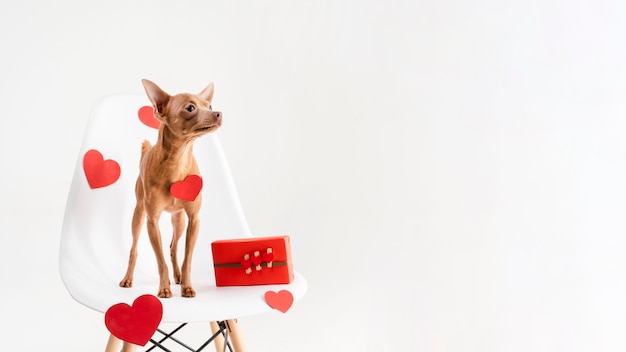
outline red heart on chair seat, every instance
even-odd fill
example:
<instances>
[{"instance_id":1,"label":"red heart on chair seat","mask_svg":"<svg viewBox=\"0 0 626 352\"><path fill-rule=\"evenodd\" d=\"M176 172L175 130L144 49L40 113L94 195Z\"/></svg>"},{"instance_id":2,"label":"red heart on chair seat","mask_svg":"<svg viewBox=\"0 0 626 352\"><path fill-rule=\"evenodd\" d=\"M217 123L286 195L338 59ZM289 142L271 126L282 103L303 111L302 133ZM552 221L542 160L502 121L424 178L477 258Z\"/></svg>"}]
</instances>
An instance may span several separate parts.
<instances>
[{"instance_id":1,"label":"red heart on chair seat","mask_svg":"<svg viewBox=\"0 0 626 352\"><path fill-rule=\"evenodd\" d=\"M163 309L160 300L155 296L147 294L138 297L131 306L125 303L119 303L112 306L105 312L105 324L108 330L116 337L124 341L137 345L145 346L152 336L161 322Z\"/></svg>"},{"instance_id":2,"label":"red heart on chair seat","mask_svg":"<svg viewBox=\"0 0 626 352\"><path fill-rule=\"evenodd\" d=\"M138 111L138 116L140 121L147 126L155 129L159 129L160 125L160 121L154 116L154 108L151 106L142 106Z\"/></svg>"},{"instance_id":3,"label":"red heart on chair seat","mask_svg":"<svg viewBox=\"0 0 626 352\"><path fill-rule=\"evenodd\" d=\"M83 159L83 167L85 175L89 184L92 189L108 186L117 181L120 176L121 172L119 164L113 160L104 160L103 155L97 150L93 149L86 152Z\"/></svg>"},{"instance_id":4,"label":"red heart on chair seat","mask_svg":"<svg viewBox=\"0 0 626 352\"><path fill-rule=\"evenodd\" d=\"M170 188L170 193L176 198L183 200L190 201L194 201L200 192L203 186L201 177L197 175L190 175L185 178L185 180L183 181L174 182Z\"/></svg>"},{"instance_id":5,"label":"red heart on chair seat","mask_svg":"<svg viewBox=\"0 0 626 352\"><path fill-rule=\"evenodd\" d=\"M290 291L286 290L280 290L278 293L273 291L267 291L264 296L266 303L271 307L285 313L289 310L293 303L294 298Z\"/></svg>"}]
</instances>

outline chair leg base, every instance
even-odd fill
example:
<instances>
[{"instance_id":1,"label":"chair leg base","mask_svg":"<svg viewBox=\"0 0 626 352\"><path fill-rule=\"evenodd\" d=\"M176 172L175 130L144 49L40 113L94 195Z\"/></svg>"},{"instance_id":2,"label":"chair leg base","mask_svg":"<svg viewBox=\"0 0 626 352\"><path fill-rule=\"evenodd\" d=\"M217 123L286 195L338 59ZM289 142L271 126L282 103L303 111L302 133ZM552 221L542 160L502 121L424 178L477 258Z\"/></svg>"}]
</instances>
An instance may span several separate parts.
<instances>
[{"instance_id":1,"label":"chair leg base","mask_svg":"<svg viewBox=\"0 0 626 352\"><path fill-rule=\"evenodd\" d=\"M181 341L171 336L188 324L185 322L169 333L157 329L158 332L164 335L159 341L150 338L151 346L145 351L151 351L156 348L158 348L164 351L170 351L161 344L167 340L171 340L193 352L200 352L213 341L217 352L223 352L227 351L234 352L247 352L247 348L244 342L240 328L236 319L232 319L218 322L216 321L210 322L211 336L204 344L197 349L193 349ZM135 352L138 345L122 341L111 334L108 340L105 352ZM122 349L120 350L120 344L122 344Z\"/></svg>"}]
</instances>

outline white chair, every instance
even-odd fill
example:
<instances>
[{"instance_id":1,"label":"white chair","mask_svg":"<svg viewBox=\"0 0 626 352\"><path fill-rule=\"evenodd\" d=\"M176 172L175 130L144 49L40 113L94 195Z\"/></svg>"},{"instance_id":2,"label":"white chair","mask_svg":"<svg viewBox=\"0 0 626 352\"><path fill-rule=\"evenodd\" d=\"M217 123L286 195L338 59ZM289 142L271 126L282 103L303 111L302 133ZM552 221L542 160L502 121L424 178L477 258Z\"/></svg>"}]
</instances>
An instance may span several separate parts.
<instances>
[{"instance_id":1,"label":"white chair","mask_svg":"<svg viewBox=\"0 0 626 352\"><path fill-rule=\"evenodd\" d=\"M139 108L150 104L145 95L115 95L102 98L93 107L78 158L68 198L62 231L59 262L62 279L71 296L81 304L103 313L116 303L130 303L141 294L157 294L158 277L155 257L144 226L140 241L133 288L122 288L118 285L126 270L131 242L131 219L135 203L134 190L143 140L156 141L157 130L141 122L138 116ZM296 302L306 293L307 281L296 271L294 281L288 285L271 285L236 287L215 287L210 243L218 239L251 237L226 160L215 132L195 141L194 150L203 178L203 200L199 238L195 250L192 271L192 281L197 294L195 298L182 298L178 284L172 286L173 298L161 299L163 306L162 323L185 323L211 322L211 334L230 348L228 337L224 340L220 333L230 332L233 348L239 352L245 350L245 344L238 333L235 319L273 310L264 300L264 293L269 290L290 290ZM87 181L83 166L83 158L86 152L93 149L98 150L104 158L113 160L119 164L121 172L119 178L108 186L92 189ZM169 214L164 213L160 221L164 245L169 246L171 227ZM118 349L120 341L111 335L107 351ZM224 115L224 128L228 128L228 111ZM125 345L123 350L134 350L134 346ZM179 258L185 245L181 242ZM159 347L158 341L152 339L152 343ZM216 350L223 347L216 343Z\"/></svg>"}]
</instances>

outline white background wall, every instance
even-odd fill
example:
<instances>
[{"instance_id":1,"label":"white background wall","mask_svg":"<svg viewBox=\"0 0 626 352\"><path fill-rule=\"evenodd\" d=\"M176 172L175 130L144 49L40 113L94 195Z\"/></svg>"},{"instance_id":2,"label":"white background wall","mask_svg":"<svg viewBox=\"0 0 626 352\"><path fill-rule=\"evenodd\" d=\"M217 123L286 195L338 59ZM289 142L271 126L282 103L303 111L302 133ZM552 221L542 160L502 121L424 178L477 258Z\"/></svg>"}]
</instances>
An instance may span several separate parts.
<instances>
[{"instance_id":1,"label":"white background wall","mask_svg":"<svg viewBox=\"0 0 626 352\"><path fill-rule=\"evenodd\" d=\"M90 106L101 96L112 93L142 93L140 78L150 78L170 92L198 91L211 81L217 86L214 107L224 112L225 124L219 132L252 231L261 235L291 233L297 270L309 279L309 292L286 314L268 314L240 319L251 351L623 351L626 347L626 235L626 41L626 3L618 0L466 1L61 1L3 1L0 5L0 273L4 287L0 292L0 331L27 351L102 351L107 337L102 315L73 302L59 278L57 260L64 206Z\"/></svg>"}]
</instances>

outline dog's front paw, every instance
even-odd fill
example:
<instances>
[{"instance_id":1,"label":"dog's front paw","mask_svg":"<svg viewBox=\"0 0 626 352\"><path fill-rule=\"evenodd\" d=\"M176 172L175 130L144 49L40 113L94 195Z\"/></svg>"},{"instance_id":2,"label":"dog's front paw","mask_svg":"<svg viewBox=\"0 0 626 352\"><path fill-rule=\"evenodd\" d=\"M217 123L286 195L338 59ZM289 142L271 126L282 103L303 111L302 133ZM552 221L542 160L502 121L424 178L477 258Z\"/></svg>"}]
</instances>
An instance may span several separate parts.
<instances>
[{"instance_id":1,"label":"dog's front paw","mask_svg":"<svg viewBox=\"0 0 626 352\"><path fill-rule=\"evenodd\" d=\"M169 287L167 288L163 288L159 289L158 296L160 298L168 298L172 297L172 293Z\"/></svg>"},{"instance_id":2,"label":"dog's front paw","mask_svg":"<svg viewBox=\"0 0 626 352\"><path fill-rule=\"evenodd\" d=\"M195 297L196 293L194 289L191 287L181 287L181 294L183 297L187 297L190 298Z\"/></svg>"},{"instance_id":3,"label":"dog's front paw","mask_svg":"<svg viewBox=\"0 0 626 352\"><path fill-rule=\"evenodd\" d=\"M124 278L119 284L120 287L128 288L132 287L132 279Z\"/></svg>"}]
</instances>

